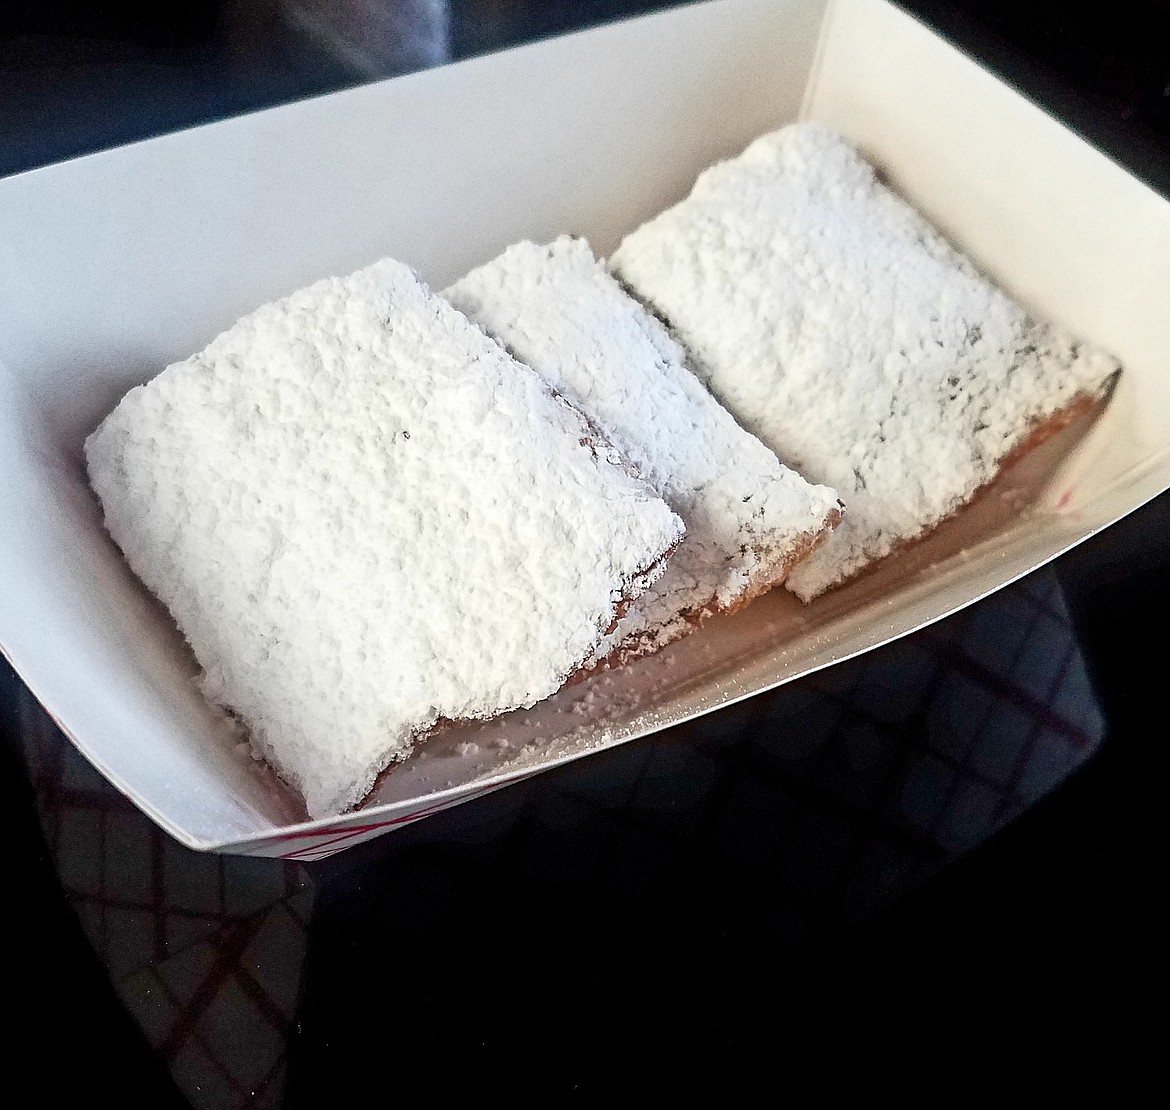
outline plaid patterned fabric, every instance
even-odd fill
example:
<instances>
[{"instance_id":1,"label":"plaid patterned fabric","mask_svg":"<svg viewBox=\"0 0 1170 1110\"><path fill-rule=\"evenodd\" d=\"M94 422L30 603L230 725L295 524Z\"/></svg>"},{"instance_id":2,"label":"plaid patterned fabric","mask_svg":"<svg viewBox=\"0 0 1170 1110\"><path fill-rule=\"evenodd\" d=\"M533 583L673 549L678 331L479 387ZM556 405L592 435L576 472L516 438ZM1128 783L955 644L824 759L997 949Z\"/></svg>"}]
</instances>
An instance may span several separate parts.
<instances>
[{"instance_id":1,"label":"plaid patterned fabric","mask_svg":"<svg viewBox=\"0 0 1170 1110\"><path fill-rule=\"evenodd\" d=\"M204 856L179 847L101 779L64 739L30 695L20 692L20 730L44 832L67 895L120 995L192 1104L198 1107L277 1106L281 1101L318 876L378 861L379 899L422 927L455 901L458 886L492 874L508 881L571 884L610 896L649 896L679 866L715 866L758 886L759 914L776 941L798 941L825 929L864 920L1018 814L1093 754L1105 731L1054 573L1045 569L930 629L817 675L678 728L560 768L308 868L277 860Z\"/></svg>"},{"instance_id":2,"label":"plaid patterned fabric","mask_svg":"<svg viewBox=\"0 0 1170 1110\"><path fill-rule=\"evenodd\" d=\"M131 805L77 753L27 691L20 690L20 732L32 776L43 830L68 898L120 996L169 1067L179 1087L196 1107L279 1106L281 1097L285 1043L295 1012L312 902L312 886L300 865L280 861L198 854L180 846Z\"/></svg>"}]
</instances>

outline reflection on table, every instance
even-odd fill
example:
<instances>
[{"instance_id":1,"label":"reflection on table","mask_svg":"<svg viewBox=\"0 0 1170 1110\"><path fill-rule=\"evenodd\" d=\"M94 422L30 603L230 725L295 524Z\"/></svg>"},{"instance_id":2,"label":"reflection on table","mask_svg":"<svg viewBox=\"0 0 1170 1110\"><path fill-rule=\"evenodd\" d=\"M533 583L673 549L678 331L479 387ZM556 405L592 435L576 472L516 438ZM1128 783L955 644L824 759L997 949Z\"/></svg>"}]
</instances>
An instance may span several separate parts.
<instances>
[{"instance_id":1,"label":"reflection on table","mask_svg":"<svg viewBox=\"0 0 1170 1110\"><path fill-rule=\"evenodd\" d=\"M337 913L395 952L419 931L451 924L485 883L531 894L569 888L614 907L653 900L689 876L752 894L736 911L779 945L804 942L869 918L1028 807L1093 755L1106 731L1055 575L1045 569L932 628L837 667L659 735L581 760L316 864L201 855L178 846L97 775L8 671L4 676L20 706L20 731L45 836L66 894L119 994L194 1106L277 1106L298 1067L312 1069L312 1043L297 1041L297 1028L321 1026L338 1002L336 928Z\"/></svg>"}]
</instances>

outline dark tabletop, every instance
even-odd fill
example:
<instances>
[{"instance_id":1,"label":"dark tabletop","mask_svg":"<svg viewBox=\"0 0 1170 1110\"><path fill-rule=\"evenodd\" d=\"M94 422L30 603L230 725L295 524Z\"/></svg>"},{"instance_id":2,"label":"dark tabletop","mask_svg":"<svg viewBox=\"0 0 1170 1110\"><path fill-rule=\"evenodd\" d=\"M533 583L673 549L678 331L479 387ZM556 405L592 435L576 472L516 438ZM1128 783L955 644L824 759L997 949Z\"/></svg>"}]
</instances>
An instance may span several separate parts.
<instances>
[{"instance_id":1,"label":"dark tabletop","mask_svg":"<svg viewBox=\"0 0 1170 1110\"><path fill-rule=\"evenodd\" d=\"M1162 962L1160 775L1170 568L1170 495L1165 495L1024 581L913 637L672 731L588 758L312 865L200 855L179 847L112 789L71 748L10 671L0 663L0 811L10 879L3 912L9 1012L5 1078L33 1084L39 1101L109 1096L128 1106L319 1106L428 1097L676 1095L762 1082L778 1101L812 1079L824 1093L849 1077L877 1089L948 1059L947 1097L1006 1065L1026 1061L1032 1077L1080 1076L1097 1063L1104 1034L1128 1033ZM57 0L0 7L0 175L185 125L662 6L646 2L497 0L189 0L144 18L133 4ZM905 4L1162 192L1170 195L1170 1L1114 0L1077 15L1057 0L913 0Z\"/></svg>"}]
</instances>

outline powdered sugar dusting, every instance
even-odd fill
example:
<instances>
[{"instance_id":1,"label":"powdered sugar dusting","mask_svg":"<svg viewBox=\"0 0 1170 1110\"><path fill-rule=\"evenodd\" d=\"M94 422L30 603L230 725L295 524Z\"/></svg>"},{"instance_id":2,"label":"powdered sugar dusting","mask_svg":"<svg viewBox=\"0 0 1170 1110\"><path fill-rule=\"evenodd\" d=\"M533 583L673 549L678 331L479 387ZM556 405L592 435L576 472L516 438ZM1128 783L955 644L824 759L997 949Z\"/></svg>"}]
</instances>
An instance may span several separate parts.
<instances>
[{"instance_id":1,"label":"powdered sugar dusting","mask_svg":"<svg viewBox=\"0 0 1170 1110\"><path fill-rule=\"evenodd\" d=\"M839 489L848 509L843 523L822 547L788 577L789 587L806 601L952 514L994 477L1001 464L1035 427L1083 396L1101 394L1118 367L1115 359L1078 343L1061 329L1032 321L1022 308L988 282L917 213L877 181L871 167L836 134L816 124L798 124L759 138L740 156L701 174L690 197L629 235L610 261L614 271L673 326L693 353L698 372L740 421L801 473Z\"/></svg>"},{"instance_id":2,"label":"powdered sugar dusting","mask_svg":"<svg viewBox=\"0 0 1170 1110\"><path fill-rule=\"evenodd\" d=\"M442 719L487 717L546 698L592 654L624 598L681 536L681 522L645 485L620 468L618 457L581 416L398 263L386 260L347 278L326 280L247 316L197 355L129 393L85 445L91 479L103 502L108 528L137 574L167 604L200 660L206 696L242 717L258 750L301 791L313 816L338 811L362 798L383 766L407 754L415 737Z\"/></svg>"},{"instance_id":3,"label":"powdered sugar dusting","mask_svg":"<svg viewBox=\"0 0 1170 1110\"><path fill-rule=\"evenodd\" d=\"M595 421L659 494L684 518L688 532L661 579L631 608L595 654L601 660L616 649L656 649L686 631L697 614L732 606L767 589L782 577L797 550L825 528L827 518L839 508L834 490L811 484L778 462L774 454L736 424L686 367L686 354L656 319L619 287L583 240L562 237L549 245L520 242L444 291L444 295Z\"/></svg>"}]
</instances>

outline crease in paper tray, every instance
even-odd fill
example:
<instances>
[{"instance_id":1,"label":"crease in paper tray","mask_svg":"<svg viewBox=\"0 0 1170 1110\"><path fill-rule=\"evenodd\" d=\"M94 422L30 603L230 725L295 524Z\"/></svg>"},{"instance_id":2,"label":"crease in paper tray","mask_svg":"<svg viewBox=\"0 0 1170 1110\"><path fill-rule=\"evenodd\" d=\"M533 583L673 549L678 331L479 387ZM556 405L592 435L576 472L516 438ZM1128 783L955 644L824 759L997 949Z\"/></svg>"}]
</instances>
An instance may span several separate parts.
<instances>
[{"instance_id":1,"label":"crease in paper tray","mask_svg":"<svg viewBox=\"0 0 1170 1110\"><path fill-rule=\"evenodd\" d=\"M687 7L166 137L0 181L0 354L49 437L36 456L11 435L0 437L0 568L23 589L0 598L0 640L20 673L89 760L170 834L195 848L312 859L581 755L686 720L866 650L938 619L1033 569L1170 486L1170 280L1168 204L901 11L880 0L751 0ZM146 603L107 539L77 467L81 438L127 387L194 350L243 311L302 282L390 253L412 262L437 286L519 238L578 232L608 252L624 232L684 194L701 168L800 113L833 124L861 145L901 189L991 274L1034 309L1118 354L1127 371L1104 419L1086 438L1072 428L924 544L806 609L781 590L705 628L659 655L570 689L531 711L441 732L379 784L366 807L334 819L306 822L273 782L207 739L220 725L192 691L190 659L173 649L176 631Z\"/></svg>"}]
</instances>

